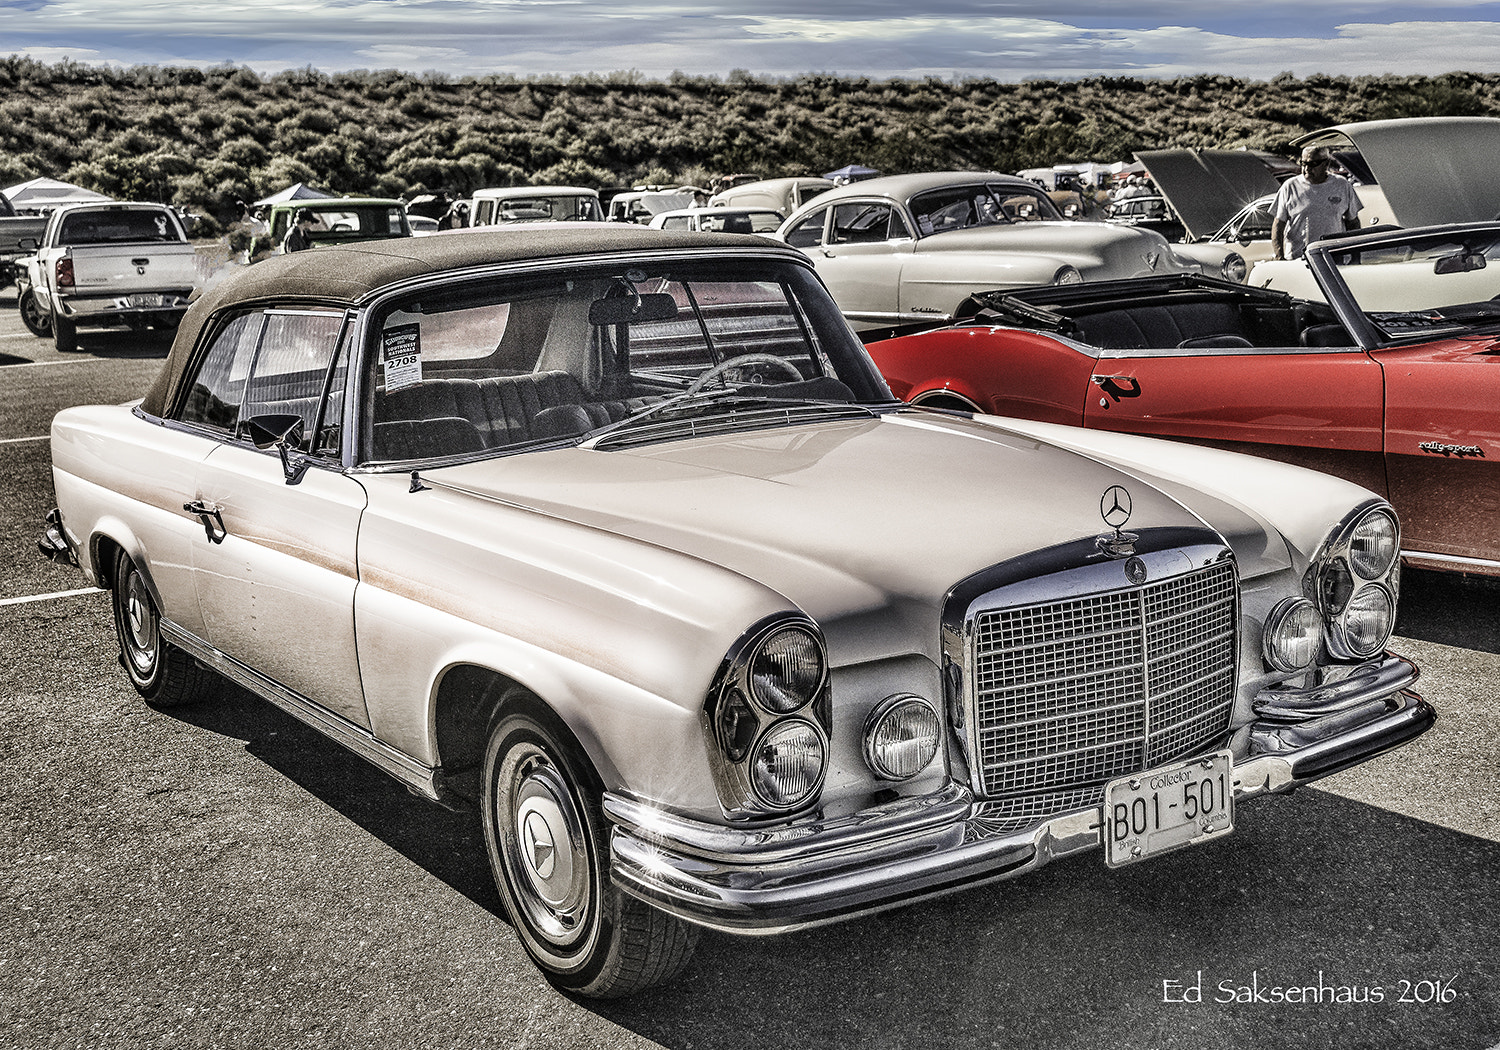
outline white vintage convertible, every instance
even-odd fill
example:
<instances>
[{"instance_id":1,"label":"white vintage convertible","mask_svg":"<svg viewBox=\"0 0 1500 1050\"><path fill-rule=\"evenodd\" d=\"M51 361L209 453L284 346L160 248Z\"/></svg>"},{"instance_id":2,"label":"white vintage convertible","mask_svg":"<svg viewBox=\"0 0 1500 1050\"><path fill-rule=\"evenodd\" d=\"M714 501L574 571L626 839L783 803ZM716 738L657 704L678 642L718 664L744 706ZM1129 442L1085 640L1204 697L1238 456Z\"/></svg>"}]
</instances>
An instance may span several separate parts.
<instances>
[{"instance_id":1,"label":"white vintage convertible","mask_svg":"<svg viewBox=\"0 0 1500 1050\"><path fill-rule=\"evenodd\" d=\"M1156 231L1100 222L1064 220L1046 191L1026 179L989 172L936 172L869 179L824 192L789 216L775 236L807 252L851 325L861 330L951 319L967 297L981 291L1180 273L1204 273L1237 281L1245 277L1244 259L1220 245L1171 245Z\"/></svg>"},{"instance_id":2,"label":"white vintage convertible","mask_svg":"<svg viewBox=\"0 0 1500 1050\"><path fill-rule=\"evenodd\" d=\"M760 238L556 224L325 249L270 260L214 287L192 307L159 379L139 404L65 410L51 431L57 502L41 546L111 591L125 672L151 705L214 696L227 678L289 711L430 800L479 806L494 874L520 942L556 985L586 995L623 995L675 976L686 964L699 928L768 933L826 922L1017 874L1072 853L1125 865L1231 834L1240 802L1310 782L1423 733L1434 713L1411 689L1417 669L1385 648L1396 616L1398 523L1389 505L1351 484L1276 463L1138 437L919 409L895 401L802 254Z\"/></svg>"}]
</instances>

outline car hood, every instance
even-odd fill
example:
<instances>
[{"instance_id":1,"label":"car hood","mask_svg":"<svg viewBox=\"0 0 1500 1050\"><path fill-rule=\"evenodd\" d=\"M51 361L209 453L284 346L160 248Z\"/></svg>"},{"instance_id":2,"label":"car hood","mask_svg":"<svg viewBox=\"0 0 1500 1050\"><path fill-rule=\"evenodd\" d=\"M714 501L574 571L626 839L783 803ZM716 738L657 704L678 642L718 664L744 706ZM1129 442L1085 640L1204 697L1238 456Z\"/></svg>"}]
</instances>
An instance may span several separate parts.
<instances>
[{"instance_id":1,"label":"car hood","mask_svg":"<svg viewBox=\"0 0 1500 1050\"><path fill-rule=\"evenodd\" d=\"M1326 146L1336 151L1354 145L1383 191L1393 222L1408 227L1492 220L1500 216L1500 181L1494 177L1495 158L1500 155L1500 117L1427 117L1358 122L1326 128L1292 141L1295 147Z\"/></svg>"},{"instance_id":2,"label":"car hood","mask_svg":"<svg viewBox=\"0 0 1500 1050\"><path fill-rule=\"evenodd\" d=\"M1139 152L1135 155L1183 223L1191 241L1210 237L1248 203L1262 196L1275 193L1279 184L1269 168L1257 153L1247 151L1202 149L1170 149Z\"/></svg>"},{"instance_id":3,"label":"car hood","mask_svg":"<svg viewBox=\"0 0 1500 1050\"><path fill-rule=\"evenodd\" d=\"M1105 222L1063 221L1019 223L1014 225L978 227L929 235L916 242L916 252L988 252L1003 251L1052 258L1070 263L1090 280L1145 275L1154 272L1177 272L1184 269L1163 237L1155 232Z\"/></svg>"},{"instance_id":4,"label":"car hood","mask_svg":"<svg viewBox=\"0 0 1500 1050\"><path fill-rule=\"evenodd\" d=\"M580 447L502 458L422 473L446 485L709 562L772 588L819 621L830 634L843 633L845 661L909 648L932 635L944 596L957 582L992 565L1045 548L1110 532L1101 519L1100 501L1110 485L1126 485L1135 506L1128 528L1203 527L1204 521L1167 493L1104 463L1028 436L973 421L903 410L874 419L722 434L603 452ZM1251 544L1266 547L1262 533Z\"/></svg>"}]
</instances>

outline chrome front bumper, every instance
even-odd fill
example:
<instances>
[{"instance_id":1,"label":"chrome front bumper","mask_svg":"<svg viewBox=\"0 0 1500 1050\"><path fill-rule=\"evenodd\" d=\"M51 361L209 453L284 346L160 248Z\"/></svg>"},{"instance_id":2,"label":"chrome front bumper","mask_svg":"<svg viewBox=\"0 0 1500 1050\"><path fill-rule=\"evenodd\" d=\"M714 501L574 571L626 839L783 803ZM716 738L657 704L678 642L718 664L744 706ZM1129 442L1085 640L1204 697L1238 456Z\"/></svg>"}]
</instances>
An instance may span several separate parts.
<instances>
[{"instance_id":1,"label":"chrome front bumper","mask_svg":"<svg viewBox=\"0 0 1500 1050\"><path fill-rule=\"evenodd\" d=\"M894 802L839 819L802 821L786 827L762 829L726 827L671 816L620 795L606 794L603 807L613 822L611 879L623 890L681 918L722 931L761 934L784 932L884 909L1021 874L1058 858L1102 847L1099 807L1060 814L1017 832L986 818L985 806L965 785L951 784L938 793ZM1407 687L1418 677L1415 666L1389 654L1339 686L1329 709L1299 723L1254 723L1248 737L1248 752L1234 764L1236 802L1287 791L1368 759L1417 737L1434 723L1435 710Z\"/></svg>"}]
</instances>

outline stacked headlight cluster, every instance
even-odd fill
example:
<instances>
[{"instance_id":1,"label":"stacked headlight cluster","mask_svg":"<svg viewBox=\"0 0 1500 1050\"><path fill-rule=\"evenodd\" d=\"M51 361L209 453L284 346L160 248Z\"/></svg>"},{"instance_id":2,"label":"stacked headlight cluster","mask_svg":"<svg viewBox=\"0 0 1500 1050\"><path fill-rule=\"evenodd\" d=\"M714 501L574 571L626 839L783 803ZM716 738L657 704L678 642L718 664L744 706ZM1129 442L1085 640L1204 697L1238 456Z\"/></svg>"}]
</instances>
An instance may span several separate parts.
<instances>
[{"instance_id":1,"label":"stacked headlight cluster","mask_svg":"<svg viewBox=\"0 0 1500 1050\"><path fill-rule=\"evenodd\" d=\"M1284 599L1274 608L1265 625L1263 651L1267 665L1289 674L1310 666L1324 647L1335 660L1369 659L1382 652L1394 628L1399 581L1400 532L1395 513L1387 503L1366 504L1344 519L1313 559L1305 589L1309 596Z\"/></svg>"},{"instance_id":2,"label":"stacked headlight cluster","mask_svg":"<svg viewBox=\"0 0 1500 1050\"><path fill-rule=\"evenodd\" d=\"M705 705L706 727L715 744L716 770L728 809L752 813L774 813L794 810L812 801L822 784L827 766L829 721L825 646L816 625L804 616L776 617L751 629L727 655Z\"/></svg>"}]
</instances>

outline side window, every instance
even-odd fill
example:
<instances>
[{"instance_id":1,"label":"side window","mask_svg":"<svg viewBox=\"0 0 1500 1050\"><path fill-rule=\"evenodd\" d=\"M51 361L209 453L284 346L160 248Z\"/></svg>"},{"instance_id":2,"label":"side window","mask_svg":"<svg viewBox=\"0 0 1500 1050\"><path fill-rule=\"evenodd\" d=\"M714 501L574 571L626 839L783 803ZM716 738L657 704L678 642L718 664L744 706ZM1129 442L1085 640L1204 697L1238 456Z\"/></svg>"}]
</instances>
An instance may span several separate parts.
<instances>
[{"instance_id":1,"label":"side window","mask_svg":"<svg viewBox=\"0 0 1500 1050\"><path fill-rule=\"evenodd\" d=\"M241 314L219 328L177 417L182 422L205 426L237 436L244 421L257 415L292 414L301 417L310 441L330 367L335 369L315 451L337 451L342 423L342 396L346 364L341 356L335 361L344 314L332 311L270 310Z\"/></svg>"},{"instance_id":2,"label":"side window","mask_svg":"<svg viewBox=\"0 0 1500 1050\"><path fill-rule=\"evenodd\" d=\"M794 247L803 248L816 246L822 243L824 222L828 209L819 209L790 229L786 236L787 243Z\"/></svg>"},{"instance_id":3,"label":"side window","mask_svg":"<svg viewBox=\"0 0 1500 1050\"><path fill-rule=\"evenodd\" d=\"M242 418L268 414L293 414L302 418L307 433L311 435L327 373L333 362L343 318L342 314L325 312L277 311L267 311L261 345L247 383ZM339 374L335 374L329 409L325 414L324 428L338 428L343 386L342 363Z\"/></svg>"},{"instance_id":4,"label":"side window","mask_svg":"<svg viewBox=\"0 0 1500 1050\"><path fill-rule=\"evenodd\" d=\"M257 312L237 316L219 328L177 415L178 421L231 432L237 428L245 383L263 326L263 315Z\"/></svg>"},{"instance_id":5,"label":"side window","mask_svg":"<svg viewBox=\"0 0 1500 1050\"><path fill-rule=\"evenodd\" d=\"M866 202L836 205L833 212L833 228L829 242L835 244L884 242L890 238L892 208L886 205Z\"/></svg>"},{"instance_id":6,"label":"side window","mask_svg":"<svg viewBox=\"0 0 1500 1050\"><path fill-rule=\"evenodd\" d=\"M471 225L477 226L493 224L496 201L492 199L482 199L476 202L474 214Z\"/></svg>"}]
</instances>

